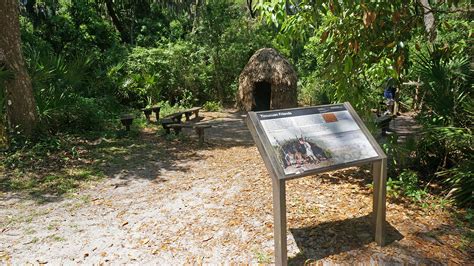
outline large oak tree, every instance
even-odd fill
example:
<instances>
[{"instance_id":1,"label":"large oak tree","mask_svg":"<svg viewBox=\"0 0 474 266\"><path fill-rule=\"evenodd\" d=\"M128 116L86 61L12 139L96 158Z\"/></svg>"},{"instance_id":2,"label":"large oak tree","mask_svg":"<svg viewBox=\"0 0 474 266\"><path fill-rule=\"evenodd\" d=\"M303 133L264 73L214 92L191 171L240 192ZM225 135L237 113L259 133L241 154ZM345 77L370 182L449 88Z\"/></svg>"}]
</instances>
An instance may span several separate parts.
<instances>
[{"instance_id":1,"label":"large oak tree","mask_svg":"<svg viewBox=\"0 0 474 266\"><path fill-rule=\"evenodd\" d=\"M38 123L38 116L30 78L27 72L24 61L21 49L21 44L19 18L19 0L0 0L0 64L13 74L13 78L6 80L4 86L6 89L5 95L6 101L6 111L8 123L11 128L17 128L23 132L26 136L32 136Z\"/></svg>"}]
</instances>

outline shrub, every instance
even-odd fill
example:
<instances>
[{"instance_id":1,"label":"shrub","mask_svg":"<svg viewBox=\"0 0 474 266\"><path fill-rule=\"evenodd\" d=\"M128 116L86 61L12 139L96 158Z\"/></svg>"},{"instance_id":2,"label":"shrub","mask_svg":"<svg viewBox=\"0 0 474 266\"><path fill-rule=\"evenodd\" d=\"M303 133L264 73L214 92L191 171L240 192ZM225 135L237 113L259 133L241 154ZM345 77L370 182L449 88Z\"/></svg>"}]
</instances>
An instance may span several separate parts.
<instances>
[{"instance_id":1,"label":"shrub","mask_svg":"<svg viewBox=\"0 0 474 266\"><path fill-rule=\"evenodd\" d=\"M181 109L181 107L176 104L175 105L171 105L169 101L162 101L157 104L158 105L160 106L160 117L163 117L176 112L180 110L178 109Z\"/></svg>"},{"instance_id":2,"label":"shrub","mask_svg":"<svg viewBox=\"0 0 474 266\"><path fill-rule=\"evenodd\" d=\"M221 111L223 108L221 104L221 103L214 101L208 101L203 105L203 109L206 111L215 112Z\"/></svg>"},{"instance_id":3,"label":"shrub","mask_svg":"<svg viewBox=\"0 0 474 266\"><path fill-rule=\"evenodd\" d=\"M204 61L201 57L201 53L193 53L194 47L192 43L181 41L176 43L150 49L140 47L134 48L128 57L125 62L119 64L109 72L109 76L114 79L119 85L118 92L118 96L121 101L126 104L138 107L146 106L149 97L153 103L163 100L169 100L172 104L177 103L189 105L193 105L197 102L197 98L201 95L201 89L207 86L207 78L206 67L202 65Z\"/></svg>"},{"instance_id":4,"label":"shrub","mask_svg":"<svg viewBox=\"0 0 474 266\"><path fill-rule=\"evenodd\" d=\"M451 188L449 195L457 199L460 204L470 206L474 203L472 175L472 154L474 154L472 128L472 107L473 101L471 93L472 87L472 72L469 68L469 58L461 54L451 54L441 47L434 45L420 52L416 57L414 74L420 77L423 83L422 87L425 92L423 107L418 117L419 122L423 125L424 135L417 148L417 164L427 175L440 177L444 183L448 184Z\"/></svg>"}]
</instances>

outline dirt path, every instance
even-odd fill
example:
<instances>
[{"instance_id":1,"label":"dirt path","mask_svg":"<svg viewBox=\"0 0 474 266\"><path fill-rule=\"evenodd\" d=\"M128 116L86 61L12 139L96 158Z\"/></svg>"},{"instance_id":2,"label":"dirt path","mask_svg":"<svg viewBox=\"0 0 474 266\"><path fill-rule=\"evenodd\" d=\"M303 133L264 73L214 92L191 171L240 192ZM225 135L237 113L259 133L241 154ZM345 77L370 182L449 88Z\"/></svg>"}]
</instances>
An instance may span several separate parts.
<instances>
[{"instance_id":1,"label":"dirt path","mask_svg":"<svg viewBox=\"0 0 474 266\"><path fill-rule=\"evenodd\" d=\"M124 147L113 141L102 140L103 149L97 149L102 157L101 165L108 177L98 182L92 182L77 192L56 200L41 204L19 193L6 192L0 195L0 262L44 264L78 263L83 264L155 263L171 265L189 263L273 263L273 222L271 200L271 183L257 150L254 146L240 114L234 113L205 113L206 120L215 124L207 136L208 144L203 148L198 148L192 132L184 132L190 139L180 140L166 140L146 131L141 139ZM369 218L371 207L370 177L367 170L354 168L333 173L299 179L287 183L289 257L292 264L303 264L307 259L328 263L420 263L437 264L454 263L465 264L473 260L473 254L467 253L472 247L462 245L461 234L464 233L442 209L433 208L417 209L407 204L390 202L387 207L387 219L389 223L389 244L381 249L371 241Z\"/></svg>"}]
</instances>

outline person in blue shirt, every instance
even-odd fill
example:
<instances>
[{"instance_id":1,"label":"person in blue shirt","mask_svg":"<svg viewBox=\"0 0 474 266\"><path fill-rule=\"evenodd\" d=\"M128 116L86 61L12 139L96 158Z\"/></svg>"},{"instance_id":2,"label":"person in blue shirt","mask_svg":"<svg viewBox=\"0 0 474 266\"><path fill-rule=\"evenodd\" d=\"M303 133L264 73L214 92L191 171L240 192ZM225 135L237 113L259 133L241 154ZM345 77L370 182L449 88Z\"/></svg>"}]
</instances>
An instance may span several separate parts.
<instances>
[{"instance_id":1,"label":"person in blue shirt","mask_svg":"<svg viewBox=\"0 0 474 266\"><path fill-rule=\"evenodd\" d=\"M384 88L384 92L383 94L385 99L385 103L387 106L387 111L383 114L388 115L394 115L396 114L398 110L397 105L397 91L396 82L393 78L389 77L386 81Z\"/></svg>"}]
</instances>

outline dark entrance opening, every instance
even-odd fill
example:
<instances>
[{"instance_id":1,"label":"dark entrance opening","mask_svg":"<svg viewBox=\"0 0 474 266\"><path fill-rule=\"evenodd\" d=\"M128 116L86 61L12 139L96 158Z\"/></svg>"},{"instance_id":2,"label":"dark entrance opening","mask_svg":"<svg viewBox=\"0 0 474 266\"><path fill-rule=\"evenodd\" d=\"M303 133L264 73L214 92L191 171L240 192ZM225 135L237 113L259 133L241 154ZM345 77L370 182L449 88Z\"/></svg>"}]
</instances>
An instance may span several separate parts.
<instances>
[{"instance_id":1,"label":"dark entrance opening","mask_svg":"<svg viewBox=\"0 0 474 266\"><path fill-rule=\"evenodd\" d=\"M270 110L271 94L271 84L267 82L256 82L253 91L253 96L255 103L256 104L252 106L252 111L259 111Z\"/></svg>"}]
</instances>

